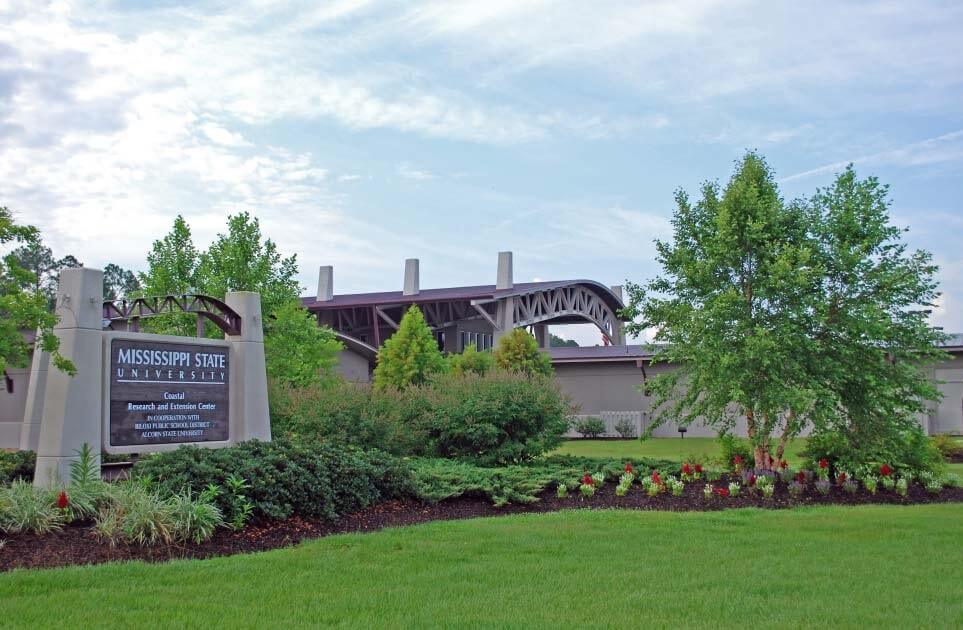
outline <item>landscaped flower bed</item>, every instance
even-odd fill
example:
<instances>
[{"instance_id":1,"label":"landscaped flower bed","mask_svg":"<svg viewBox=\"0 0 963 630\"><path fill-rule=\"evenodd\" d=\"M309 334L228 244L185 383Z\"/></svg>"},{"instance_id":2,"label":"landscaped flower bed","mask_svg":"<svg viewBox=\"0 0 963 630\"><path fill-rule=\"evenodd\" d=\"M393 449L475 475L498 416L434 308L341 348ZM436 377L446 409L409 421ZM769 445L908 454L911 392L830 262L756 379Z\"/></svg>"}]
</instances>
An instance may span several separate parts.
<instances>
[{"instance_id":1,"label":"landscaped flower bed","mask_svg":"<svg viewBox=\"0 0 963 630\"><path fill-rule=\"evenodd\" d=\"M241 530L217 529L209 539L198 544L192 541L164 542L146 546L122 541L112 543L99 536L89 522L76 522L44 535L25 532L5 534L6 542L0 550L0 571L26 567L45 567L127 560L163 561L176 558L201 558L270 549L292 545L302 540L337 533L366 531L430 521L575 509L596 509L613 508L674 511L717 510L747 507L784 508L807 505L848 504L901 504L963 502L963 487L926 488L927 479L905 482L905 496L897 473L888 465L880 471L881 480L873 494L860 481L855 491L845 485L852 478L833 479L825 493L817 489L818 473L784 470L777 475L750 471L723 474L694 465L679 468L678 475L661 472L642 472L628 464L620 477L591 472L571 481L575 491L559 492L559 487L545 487L538 495L538 502L495 506L489 497L472 493L429 504L416 498L380 502L333 521L295 517L279 520L260 519ZM592 492L578 491L588 485Z\"/></svg>"}]
</instances>

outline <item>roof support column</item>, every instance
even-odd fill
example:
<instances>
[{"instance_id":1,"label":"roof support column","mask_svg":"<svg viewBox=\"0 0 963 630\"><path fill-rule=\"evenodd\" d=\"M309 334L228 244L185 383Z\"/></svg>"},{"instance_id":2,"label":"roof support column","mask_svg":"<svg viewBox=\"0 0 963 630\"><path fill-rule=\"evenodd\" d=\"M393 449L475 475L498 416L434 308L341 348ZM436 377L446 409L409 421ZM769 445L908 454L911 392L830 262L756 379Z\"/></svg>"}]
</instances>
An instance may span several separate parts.
<instances>
[{"instance_id":1,"label":"roof support column","mask_svg":"<svg viewBox=\"0 0 963 630\"><path fill-rule=\"evenodd\" d=\"M493 345L496 346L503 335L511 331L514 327L514 297L509 297L497 299L496 308L496 321L497 325L493 333ZM498 261L496 287L496 291L513 289L513 259L512 252L506 251L498 253Z\"/></svg>"},{"instance_id":2,"label":"roof support column","mask_svg":"<svg viewBox=\"0 0 963 630\"><path fill-rule=\"evenodd\" d=\"M626 341L624 327L624 323L620 318L619 313L615 312L612 324L613 332L611 342L614 346L622 346L626 345ZM619 301L624 303L623 298L623 289L621 285L616 285L611 287L612 292L618 297Z\"/></svg>"},{"instance_id":3,"label":"roof support column","mask_svg":"<svg viewBox=\"0 0 963 630\"><path fill-rule=\"evenodd\" d=\"M547 351L550 347L550 336L548 326L547 324L536 324L534 327L534 335L539 347Z\"/></svg>"}]
</instances>

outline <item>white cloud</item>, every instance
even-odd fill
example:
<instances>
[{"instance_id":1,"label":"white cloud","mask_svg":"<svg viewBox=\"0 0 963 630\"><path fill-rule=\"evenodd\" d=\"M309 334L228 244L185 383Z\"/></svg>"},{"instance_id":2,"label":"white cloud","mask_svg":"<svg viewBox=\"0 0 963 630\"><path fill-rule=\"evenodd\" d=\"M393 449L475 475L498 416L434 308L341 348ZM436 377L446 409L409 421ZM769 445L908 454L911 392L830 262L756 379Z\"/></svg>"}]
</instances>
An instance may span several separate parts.
<instances>
[{"instance_id":1,"label":"white cloud","mask_svg":"<svg viewBox=\"0 0 963 630\"><path fill-rule=\"evenodd\" d=\"M427 170L414 168L410 163L405 162L398 165L398 173L402 178L407 179L421 181L428 181L436 178L435 174Z\"/></svg>"},{"instance_id":2,"label":"white cloud","mask_svg":"<svg viewBox=\"0 0 963 630\"><path fill-rule=\"evenodd\" d=\"M352 182L357 181L361 179L361 175L357 174L344 174L337 177L338 182Z\"/></svg>"},{"instance_id":3,"label":"white cloud","mask_svg":"<svg viewBox=\"0 0 963 630\"><path fill-rule=\"evenodd\" d=\"M907 167L929 165L945 162L955 162L963 160L963 129L887 150L830 163L782 178L779 182L786 182L818 175L840 171L851 163L858 166L867 165L891 165Z\"/></svg>"}]
</instances>

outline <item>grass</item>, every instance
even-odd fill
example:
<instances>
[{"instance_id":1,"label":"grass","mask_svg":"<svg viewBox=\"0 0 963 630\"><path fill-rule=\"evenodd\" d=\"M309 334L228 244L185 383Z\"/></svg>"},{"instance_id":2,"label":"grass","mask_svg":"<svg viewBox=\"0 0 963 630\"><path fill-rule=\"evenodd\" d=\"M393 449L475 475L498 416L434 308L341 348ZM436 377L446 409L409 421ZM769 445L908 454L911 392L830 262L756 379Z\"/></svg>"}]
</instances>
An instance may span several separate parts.
<instances>
[{"instance_id":1,"label":"grass","mask_svg":"<svg viewBox=\"0 0 963 630\"><path fill-rule=\"evenodd\" d=\"M963 578L963 505L832 507L775 511L753 510L695 513L580 511L434 523L364 535L338 535L289 549L202 561L179 561L161 565L123 564L0 574L1 625L49 627L181 627L186 626L271 627L328 625L346 627L648 627L716 628L721 627L963 627L963 599L958 586Z\"/></svg>"},{"instance_id":2,"label":"grass","mask_svg":"<svg viewBox=\"0 0 963 630\"><path fill-rule=\"evenodd\" d=\"M696 455L703 459L720 457L719 442L714 438L691 437L693 438L652 438L643 442L637 439L629 440L571 440L564 443L556 452L566 454L596 457L612 457L624 459L644 457L682 461ZM798 453L805 448L805 439L792 440L787 447L786 458L792 466L802 460Z\"/></svg>"}]
</instances>

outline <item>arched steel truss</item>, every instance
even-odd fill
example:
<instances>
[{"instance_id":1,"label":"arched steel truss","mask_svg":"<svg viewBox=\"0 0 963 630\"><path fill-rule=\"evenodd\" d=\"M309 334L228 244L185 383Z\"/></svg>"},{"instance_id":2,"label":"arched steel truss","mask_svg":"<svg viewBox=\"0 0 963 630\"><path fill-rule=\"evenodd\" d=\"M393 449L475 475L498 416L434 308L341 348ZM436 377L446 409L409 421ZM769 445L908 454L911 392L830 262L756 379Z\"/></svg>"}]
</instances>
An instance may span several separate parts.
<instances>
[{"instance_id":1,"label":"arched steel truss","mask_svg":"<svg viewBox=\"0 0 963 630\"><path fill-rule=\"evenodd\" d=\"M187 313L196 314L198 319L198 330L202 331L205 318L214 324L227 335L240 335L243 319L223 301L209 296L193 294L137 298L129 301L125 299L121 300L107 301L103 302L103 316L105 328L113 328L116 323L126 323L129 330L138 330L138 323L140 319L173 313Z\"/></svg>"}]
</instances>

